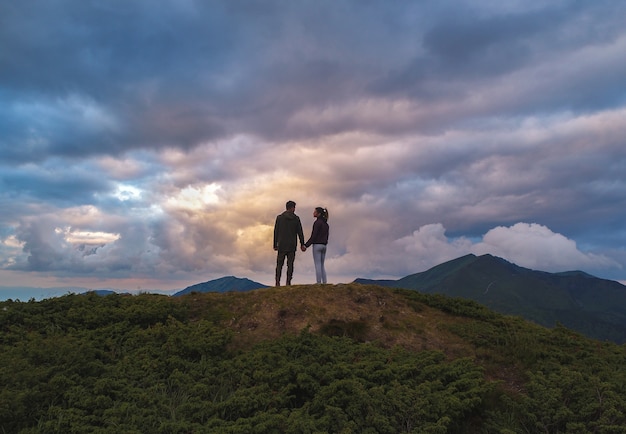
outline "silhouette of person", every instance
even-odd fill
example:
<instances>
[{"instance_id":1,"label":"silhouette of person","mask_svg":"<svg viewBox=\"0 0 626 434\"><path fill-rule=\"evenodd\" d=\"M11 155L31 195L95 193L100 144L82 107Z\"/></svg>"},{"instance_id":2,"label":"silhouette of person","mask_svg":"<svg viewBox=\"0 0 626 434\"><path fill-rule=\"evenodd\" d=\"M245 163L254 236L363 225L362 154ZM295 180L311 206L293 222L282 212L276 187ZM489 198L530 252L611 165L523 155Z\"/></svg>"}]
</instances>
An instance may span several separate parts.
<instances>
[{"instance_id":1,"label":"silhouette of person","mask_svg":"<svg viewBox=\"0 0 626 434\"><path fill-rule=\"evenodd\" d=\"M316 282L327 284L327 278L324 264L329 236L328 213L327 209L320 207L316 207L313 214L316 219L313 225L312 232L309 240L305 243L305 247L313 246L312 250L316 274Z\"/></svg>"},{"instance_id":2,"label":"silhouette of person","mask_svg":"<svg viewBox=\"0 0 626 434\"><path fill-rule=\"evenodd\" d=\"M274 228L273 248L277 251L276 274L276 286L280 286L281 275L285 259L287 259L287 268L286 285L291 285L293 275L295 258L297 247L297 241L300 240L301 251L306 251L304 244L304 235L300 219L295 213L296 202L289 200L286 204L286 210L281 214L277 216Z\"/></svg>"}]
</instances>

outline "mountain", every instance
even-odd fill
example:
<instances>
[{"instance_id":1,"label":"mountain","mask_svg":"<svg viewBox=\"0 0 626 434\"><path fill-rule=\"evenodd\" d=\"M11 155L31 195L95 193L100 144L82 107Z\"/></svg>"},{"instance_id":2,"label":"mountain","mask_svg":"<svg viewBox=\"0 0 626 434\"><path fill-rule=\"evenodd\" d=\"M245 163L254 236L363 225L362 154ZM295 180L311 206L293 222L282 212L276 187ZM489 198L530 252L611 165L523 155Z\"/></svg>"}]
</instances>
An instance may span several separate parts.
<instances>
[{"instance_id":1,"label":"mountain","mask_svg":"<svg viewBox=\"0 0 626 434\"><path fill-rule=\"evenodd\" d=\"M614 281L597 278L581 271L551 273L533 270L518 266L503 259L489 255L476 256L471 254L444 263L423 272L410 275L395 281L378 281L358 278L355 283L373 283L383 286L417 290L424 293L439 294L473 300L501 313L520 316L544 326L552 327L559 323L593 338L621 343L626 342L626 286Z\"/></svg>"},{"instance_id":2,"label":"mountain","mask_svg":"<svg viewBox=\"0 0 626 434\"><path fill-rule=\"evenodd\" d=\"M201 293L210 292L217 292L221 293L235 291L248 291L267 287L268 286L257 282L255 282L246 278L239 278L232 276L227 276L221 278L193 285L186 288L172 295L175 296L179 296L195 292Z\"/></svg>"}]
</instances>

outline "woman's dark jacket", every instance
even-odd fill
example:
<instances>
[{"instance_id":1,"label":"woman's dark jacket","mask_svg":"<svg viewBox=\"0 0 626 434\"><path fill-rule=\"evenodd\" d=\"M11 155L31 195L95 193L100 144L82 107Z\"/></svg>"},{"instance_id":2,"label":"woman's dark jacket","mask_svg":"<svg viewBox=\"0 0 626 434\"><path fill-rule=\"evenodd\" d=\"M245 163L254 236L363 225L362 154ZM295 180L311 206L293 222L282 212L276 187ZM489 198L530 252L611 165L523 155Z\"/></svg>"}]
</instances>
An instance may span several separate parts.
<instances>
[{"instance_id":1,"label":"woman's dark jacket","mask_svg":"<svg viewBox=\"0 0 626 434\"><path fill-rule=\"evenodd\" d=\"M328 243L329 233L329 226L327 222L322 217L318 217L314 223L310 239L305 243L305 246L308 247L312 244L322 244L326 245Z\"/></svg>"}]
</instances>

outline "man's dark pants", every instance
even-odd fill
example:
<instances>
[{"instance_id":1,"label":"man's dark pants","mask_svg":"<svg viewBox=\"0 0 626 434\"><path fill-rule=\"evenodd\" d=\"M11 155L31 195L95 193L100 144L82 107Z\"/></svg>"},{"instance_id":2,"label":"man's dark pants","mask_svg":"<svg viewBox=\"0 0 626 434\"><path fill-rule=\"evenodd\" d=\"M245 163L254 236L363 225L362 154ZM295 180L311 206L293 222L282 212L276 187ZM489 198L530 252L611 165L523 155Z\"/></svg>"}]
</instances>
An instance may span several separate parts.
<instances>
[{"instance_id":1,"label":"man's dark pants","mask_svg":"<svg viewBox=\"0 0 626 434\"><path fill-rule=\"evenodd\" d=\"M285 258L287 258L287 277L286 284L290 286L294 269L294 264L296 252L294 251L279 251L277 255L276 276L276 286L280 286L280 281Z\"/></svg>"}]
</instances>

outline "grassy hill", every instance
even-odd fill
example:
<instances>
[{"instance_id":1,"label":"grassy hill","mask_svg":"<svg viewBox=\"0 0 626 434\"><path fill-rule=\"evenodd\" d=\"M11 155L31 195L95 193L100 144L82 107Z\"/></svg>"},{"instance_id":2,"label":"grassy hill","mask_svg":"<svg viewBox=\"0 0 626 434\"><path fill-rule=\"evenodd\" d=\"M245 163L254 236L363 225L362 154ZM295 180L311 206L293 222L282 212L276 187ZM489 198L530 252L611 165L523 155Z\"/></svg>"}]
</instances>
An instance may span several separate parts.
<instances>
[{"instance_id":1,"label":"grassy hill","mask_svg":"<svg viewBox=\"0 0 626 434\"><path fill-rule=\"evenodd\" d=\"M625 371L626 347L592 340L563 327L545 328L516 317L503 316L470 300L373 285L349 284L345 285L306 285L224 293L192 293L178 297L154 295L124 296L72 295L29 303L9 301L0 304L0 432L23 433L250 433L254 432L439 433L623 432L626 425Z\"/></svg>"}]
</instances>

